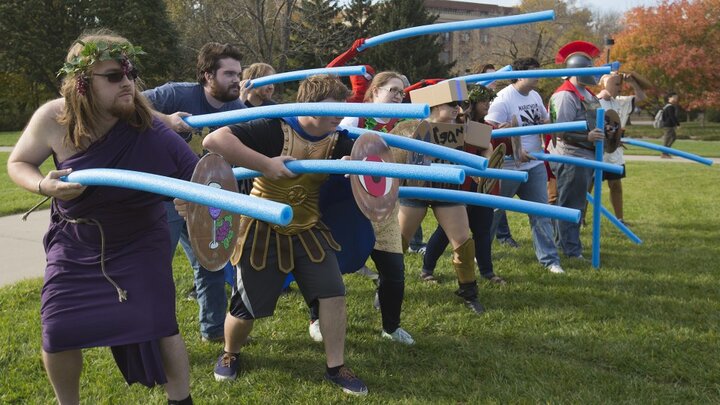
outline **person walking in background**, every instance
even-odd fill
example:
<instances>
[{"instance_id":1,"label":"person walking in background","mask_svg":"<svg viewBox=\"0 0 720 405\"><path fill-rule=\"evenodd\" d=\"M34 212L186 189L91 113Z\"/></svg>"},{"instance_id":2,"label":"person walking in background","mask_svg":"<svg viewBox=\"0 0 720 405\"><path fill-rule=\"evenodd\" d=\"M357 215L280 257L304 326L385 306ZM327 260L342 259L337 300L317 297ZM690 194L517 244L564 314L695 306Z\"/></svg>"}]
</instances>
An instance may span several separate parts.
<instances>
[{"instance_id":1,"label":"person walking in background","mask_svg":"<svg viewBox=\"0 0 720 405\"><path fill-rule=\"evenodd\" d=\"M678 94L674 92L669 92L666 97L667 104L664 106L663 110L662 119L664 131L663 138L663 146L670 148L677 138L676 132L676 128L681 127L677 117L677 110L679 99ZM672 158L669 154L664 153L660 156L663 158Z\"/></svg>"}]
</instances>

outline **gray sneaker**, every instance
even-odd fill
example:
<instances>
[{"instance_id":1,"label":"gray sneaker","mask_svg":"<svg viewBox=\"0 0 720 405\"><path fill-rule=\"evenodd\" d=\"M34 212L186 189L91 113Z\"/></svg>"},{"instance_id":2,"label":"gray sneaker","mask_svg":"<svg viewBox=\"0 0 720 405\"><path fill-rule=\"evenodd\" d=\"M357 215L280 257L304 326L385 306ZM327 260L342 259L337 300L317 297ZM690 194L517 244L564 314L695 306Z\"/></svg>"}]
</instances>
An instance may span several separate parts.
<instances>
[{"instance_id":1,"label":"gray sneaker","mask_svg":"<svg viewBox=\"0 0 720 405\"><path fill-rule=\"evenodd\" d=\"M387 333L384 329L381 334L381 337L400 343L407 345L414 345L415 341L409 333L402 328L398 327L393 333Z\"/></svg>"},{"instance_id":2,"label":"gray sneaker","mask_svg":"<svg viewBox=\"0 0 720 405\"><path fill-rule=\"evenodd\" d=\"M564 274L565 272L562 267L558 264L553 264L547 267L547 268L551 273L558 274Z\"/></svg>"}]
</instances>

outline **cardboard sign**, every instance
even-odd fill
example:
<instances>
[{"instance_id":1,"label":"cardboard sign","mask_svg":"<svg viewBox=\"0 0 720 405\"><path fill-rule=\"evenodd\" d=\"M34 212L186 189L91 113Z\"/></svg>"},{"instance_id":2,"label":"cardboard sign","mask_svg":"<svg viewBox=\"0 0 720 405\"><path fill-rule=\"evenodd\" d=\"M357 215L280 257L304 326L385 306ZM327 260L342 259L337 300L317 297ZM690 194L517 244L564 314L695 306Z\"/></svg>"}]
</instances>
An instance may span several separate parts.
<instances>
[{"instance_id":1,"label":"cardboard sign","mask_svg":"<svg viewBox=\"0 0 720 405\"><path fill-rule=\"evenodd\" d=\"M465 124L467 126L465 138L465 142L469 144L483 149L487 149L490 147L492 131L492 126L481 123L474 121L469 121Z\"/></svg>"},{"instance_id":2,"label":"cardboard sign","mask_svg":"<svg viewBox=\"0 0 720 405\"><path fill-rule=\"evenodd\" d=\"M465 81L459 80L448 80L437 84L410 91L410 99L412 103L427 103L431 107L455 101L461 101L468 100L468 91Z\"/></svg>"}]
</instances>

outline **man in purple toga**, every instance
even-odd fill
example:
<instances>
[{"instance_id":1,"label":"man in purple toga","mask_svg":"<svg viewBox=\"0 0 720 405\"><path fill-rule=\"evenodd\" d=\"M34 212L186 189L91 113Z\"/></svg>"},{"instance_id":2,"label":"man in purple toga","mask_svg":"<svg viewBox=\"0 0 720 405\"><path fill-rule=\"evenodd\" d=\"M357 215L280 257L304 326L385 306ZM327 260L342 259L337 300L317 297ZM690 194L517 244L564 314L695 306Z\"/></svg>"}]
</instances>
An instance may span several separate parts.
<instances>
[{"instance_id":1,"label":"man in purple toga","mask_svg":"<svg viewBox=\"0 0 720 405\"><path fill-rule=\"evenodd\" d=\"M109 345L117 364L128 383L138 382L147 386L164 385L170 404L191 404L189 385L189 361L175 315L175 293L172 275L170 243L163 196L113 187L85 187L59 180L74 170L97 168L125 169L189 180L198 159L184 141L152 115L149 105L136 86L137 72L132 59L143 50L133 46L125 39L106 32L84 35L71 46L61 73L65 75L61 92L63 97L46 103L35 112L8 160L8 172L15 183L28 190L53 198L50 225L44 240L47 262L41 300L43 360L58 401L63 404L78 403L82 355L81 349ZM50 155L58 168L43 176L38 168Z\"/></svg>"}]
</instances>

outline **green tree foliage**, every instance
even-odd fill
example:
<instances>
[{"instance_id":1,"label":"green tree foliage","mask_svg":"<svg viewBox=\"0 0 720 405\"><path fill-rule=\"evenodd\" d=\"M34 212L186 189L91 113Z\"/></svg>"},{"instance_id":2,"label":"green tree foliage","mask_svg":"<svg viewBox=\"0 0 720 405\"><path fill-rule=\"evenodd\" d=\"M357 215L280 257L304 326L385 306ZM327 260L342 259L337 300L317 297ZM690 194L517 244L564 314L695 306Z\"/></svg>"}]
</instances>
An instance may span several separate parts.
<instances>
[{"instance_id":1,"label":"green tree foliage","mask_svg":"<svg viewBox=\"0 0 720 405\"><path fill-rule=\"evenodd\" d=\"M352 0L347 3L343 11L345 22L353 36L360 38L368 37L370 33L370 28L374 20L375 15L372 0Z\"/></svg>"},{"instance_id":2,"label":"green tree foliage","mask_svg":"<svg viewBox=\"0 0 720 405\"><path fill-rule=\"evenodd\" d=\"M359 57L366 63L374 67L376 71L387 70L394 70L406 75L412 82L426 78L446 77L454 63L446 64L440 61L439 56L443 49L439 35L425 35L386 43L366 50ZM431 15L425 8L423 0L386 0L376 5L374 21L371 27L372 36L405 28L430 24L436 21L438 15Z\"/></svg>"},{"instance_id":3,"label":"green tree foliage","mask_svg":"<svg viewBox=\"0 0 720 405\"><path fill-rule=\"evenodd\" d=\"M689 110L720 109L720 91L718 85L720 78L717 62L720 58L720 0L683 0L674 2L664 1L654 7L639 7L629 10L625 15L623 30L615 36L616 43L613 49L613 55L618 57L624 64L623 69L639 72L657 86L649 91L651 103L656 102L658 106L664 103L661 97L666 92L672 90L678 92L682 106Z\"/></svg>"},{"instance_id":4,"label":"green tree foliage","mask_svg":"<svg viewBox=\"0 0 720 405\"><path fill-rule=\"evenodd\" d=\"M15 90L32 92L29 97L18 94L0 102L5 103L2 111L15 111L17 115L15 128L23 127L28 112L44 101L57 96L60 84L57 72L62 65L68 49L72 43L83 31L101 28L106 28L126 37L136 45L140 45L149 53L142 60L142 76L150 86L173 78L176 65L177 43L175 39L177 34L167 18L163 0L96 0L92 1L76 0L53 1L45 0L3 0L0 4L0 36L3 40L0 44L0 69L3 87L9 86L11 81L17 82L17 76L27 80L26 86L14 85Z\"/></svg>"},{"instance_id":5,"label":"green tree foliage","mask_svg":"<svg viewBox=\"0 0 720 405\"><path fill-rule=\"evenodd\" d=\"M293 20L292 31L290 38L293 48L290 54L290 67L297 69L306 69L322 67L326 65L339 53L343 51L350 41L351 35L347 26L343 23L339 7L336 0L305 0L299 4L296 16Z\"/></svg>"}]
</instances>

